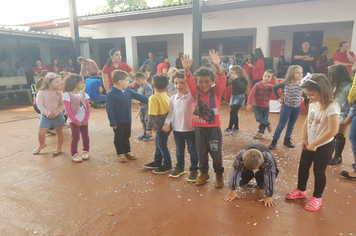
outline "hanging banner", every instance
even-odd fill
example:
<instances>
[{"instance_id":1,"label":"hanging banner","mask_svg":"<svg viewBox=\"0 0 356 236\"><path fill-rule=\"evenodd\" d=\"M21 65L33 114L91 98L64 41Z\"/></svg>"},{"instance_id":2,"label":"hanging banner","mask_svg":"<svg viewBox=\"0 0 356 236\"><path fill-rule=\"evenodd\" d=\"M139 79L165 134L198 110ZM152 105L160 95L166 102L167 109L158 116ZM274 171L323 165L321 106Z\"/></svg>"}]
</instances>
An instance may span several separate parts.
<instances>
[{"instance_id":1,"label":"hanging banner","mask_svg":"<svg viewBox=\"0 0 356 236\"><path fill-rule=\"evenodd\" d=\"M285 41L284 39L282 40L271 40L270 53L270 57L278 57L282 55L285 55Z\"/></svg>"}]
</instances>

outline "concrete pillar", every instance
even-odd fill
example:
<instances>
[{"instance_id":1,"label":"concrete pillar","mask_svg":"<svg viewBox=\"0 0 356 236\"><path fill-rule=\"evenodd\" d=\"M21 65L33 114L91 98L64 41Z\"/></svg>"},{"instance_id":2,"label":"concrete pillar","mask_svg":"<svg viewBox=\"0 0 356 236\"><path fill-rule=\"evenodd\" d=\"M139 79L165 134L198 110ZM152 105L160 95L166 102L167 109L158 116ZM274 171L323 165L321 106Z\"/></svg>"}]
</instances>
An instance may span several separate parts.
<instances>
[{"instance_id":1,"label":"concrete pillar","mask_svg":"<svg viewBox=\"0 0 356 236\"><path fill-rule=\"evenodd\" d=\"M350 50L355 53L356 51L356 21L354 21L352 35L350 45L351 46Z\"/></svg>"},{"instance_id":2,"label":"concrete pillar","mask_svg":"<svg viewBox=\"0 0 356 236\"><path fill-rule=\"evenodd\" d=\"M125 37L126 53L126 58L127 64L131 66L134 72L138 71L138 62L137 43L137 38L135 37L127 36Z\"/></svg>"},{"instance_id":3,"label":"concrete pillar","mask_svg":"<svg viewBox=\"0 0 356 236\"><path fill-rule=\"evenodd\" d=\"M101 68L100 67L102 65L102 61L101 63L100 59L99 44L95 41L90 41L90 45L92 49L92 54L90 58L94 60L97 63L98 67L99 65L99 69L103 69Z\"/></svg>"},{"instance_id":4,"label":"concrete pillar","mask_svg":"<svg viewBox=\"0 0 356 236\"><path fill-rule=\"evenodd\" d=\"M40 59L42 63L42 65L46 66L47 65L51 63L51 60L50 47L48 42L41 42L41 41L39 42L40 56L41 57Z\"/></svg>"},{"instance_id":5,"label":"concrete pillar","mask_svg":"<svg viewBox=\"0 0 356 236\"><path fill-rule=\"evenodd\" d=\"M269 57L270 53L269 44L269 30L268 26L259 26L258 28L257 26L256 41L256 48L261 48L263 52L265 57Z\"/></svg>"},{"instance_id":6,"label":"concrete pillar","mask_svg":"<svg viewBox=\"0 0 356 236\"><path fill-rule=\"evenodd\" d=\"M184 51L183 53L189 55L190 55L191 59L193 57L192 52L192 32L190 31L188 32L184 32L184 37L183 41Z\"/></svg>"}]
</instances>

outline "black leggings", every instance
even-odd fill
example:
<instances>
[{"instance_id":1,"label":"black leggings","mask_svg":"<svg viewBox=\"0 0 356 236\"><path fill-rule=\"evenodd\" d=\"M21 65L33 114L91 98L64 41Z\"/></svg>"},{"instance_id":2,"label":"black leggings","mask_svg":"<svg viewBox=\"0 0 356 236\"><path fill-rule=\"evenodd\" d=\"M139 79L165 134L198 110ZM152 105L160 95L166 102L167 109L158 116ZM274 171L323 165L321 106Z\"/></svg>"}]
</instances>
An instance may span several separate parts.
<instances>
[{"instance_id":1,"label":"black leggings","mask_svg":"<svg viewBox=\"0 0 356 236\"><path fill-rule=\"evenodd\" d=\"M233 105L231 106L230 115L230 119L228 128L231 129L234 125L234 128L239 129L239 125L238 110L242 107L239 105Z\"/></svg>"},{"instance_id":2,"label":"black leggings","mask_svg":"<svg viewBox=\"0 0 356 236\"><path fill-rule=\"evenodd\" d=\"M298 173L298 186L297 188L301 191L305 191L309 175L309 169L314 161L313 169L315 180L314 188L313 197L317 198L321 198L326 184L326 178L325 171L331 158L335 148L335 142L334 140L330 142L318 148L317 148L316 152L312 152L307 150L303 150L301 156Z\"/></svg>"}]
</instances>

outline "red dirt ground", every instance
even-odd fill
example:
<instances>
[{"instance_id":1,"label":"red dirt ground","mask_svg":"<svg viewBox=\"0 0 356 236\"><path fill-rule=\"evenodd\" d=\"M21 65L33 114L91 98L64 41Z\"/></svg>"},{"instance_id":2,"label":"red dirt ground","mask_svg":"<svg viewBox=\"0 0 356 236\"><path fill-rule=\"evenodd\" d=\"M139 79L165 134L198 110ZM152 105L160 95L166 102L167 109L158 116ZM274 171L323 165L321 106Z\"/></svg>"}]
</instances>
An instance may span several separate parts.
<instances>
[{"instance_id":1,"label":"red dirt ground","mask_svg":"<svg viewBox=\"0 0 356 236\"><path fill-rule=\"evenodd\" d=\"M280 170L274 196L277 206L273 208L264 207L258 200L263 195L263 191L252 188L239 189L242 198L229 203L222 199L228 190L227 183L233 161L238 151L247 144L256 143L268 146L273 134L267 134L263 140L253 140L252 135L258 129L253 114L241 109L240 116L240 133L223 137L223 152L225 185L223 189L214 189L215 175L210 167L210 179L208 185L199 187L186 181L187 175L177 179L167 178L168 174L156 175L141 166L152 159L154 154L154 141L146 142L135 140L141 133L141 125L137 117L138 107L133 105L133 118L131 145L133 151L140 159L123 164L117 161L113 144L113 133L109 125L105 109L92 109L90 124L91 159L82 163L73 163L70 159L70 129L64 130L65 140L62 156L53 157L49 151L55 148L56 136L47 137L47 147L37 156L32 155L32 150L37 146L38 116L30 106L10 106L0 108L0 126L2 133L0 137L0 203L0 235L184 235L349 235L356 234L356 225L354 216L356 200L356 183L342 178L339 174L343 169L351 170L353 159L349 140L344 151L344 161L342 165L327 168L327 185L323 198L324 202L321 210L312 213L303 209L312 194L314 177L310 175L307 200L288 201L284 199L284 195L296 187L301 138L301 127L306 115L305 110L298 120L293 136L297 148L291 149L284 147L281 140L276 150L272 151ZM225 103L222 107L222 129L225 129L228 121L229 107ZM175 146L172 134L168 140L174 166L175 164ZM274 128L278 122L279 114L270 114L271 119ZM186 156L186 170L191 164Z\"/></svg>"}]
</instances>

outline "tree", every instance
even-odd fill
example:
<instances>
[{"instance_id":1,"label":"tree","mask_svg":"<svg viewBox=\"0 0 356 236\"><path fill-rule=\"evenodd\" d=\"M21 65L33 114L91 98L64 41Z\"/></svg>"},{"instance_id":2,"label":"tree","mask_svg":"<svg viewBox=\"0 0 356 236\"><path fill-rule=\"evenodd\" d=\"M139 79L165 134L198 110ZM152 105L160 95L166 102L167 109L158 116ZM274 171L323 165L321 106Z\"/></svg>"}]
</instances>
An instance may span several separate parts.
<instances>
[{"instance_id":1,"label":"tree","mask_svg":"<svg viewBox=\"0 0 356 236\"><path fill-rule=\"evenodd\" d=\"M162 3L162 4L167 5L181 4L192 3L192 0L163 0Z\"/></svg>"},{"instance_id":2,"label":"tree","mask_svg":"<svg viewBox=\"0 0 356 236\"><path fill-rule=\"evenodd\" d=\"M132 10L143 9L148 7L146 0L107 0L107 6L100 6L96 8L96 11L99 13L111 12L116 11L121 11Z\"/></svg>"}]
</instances>

